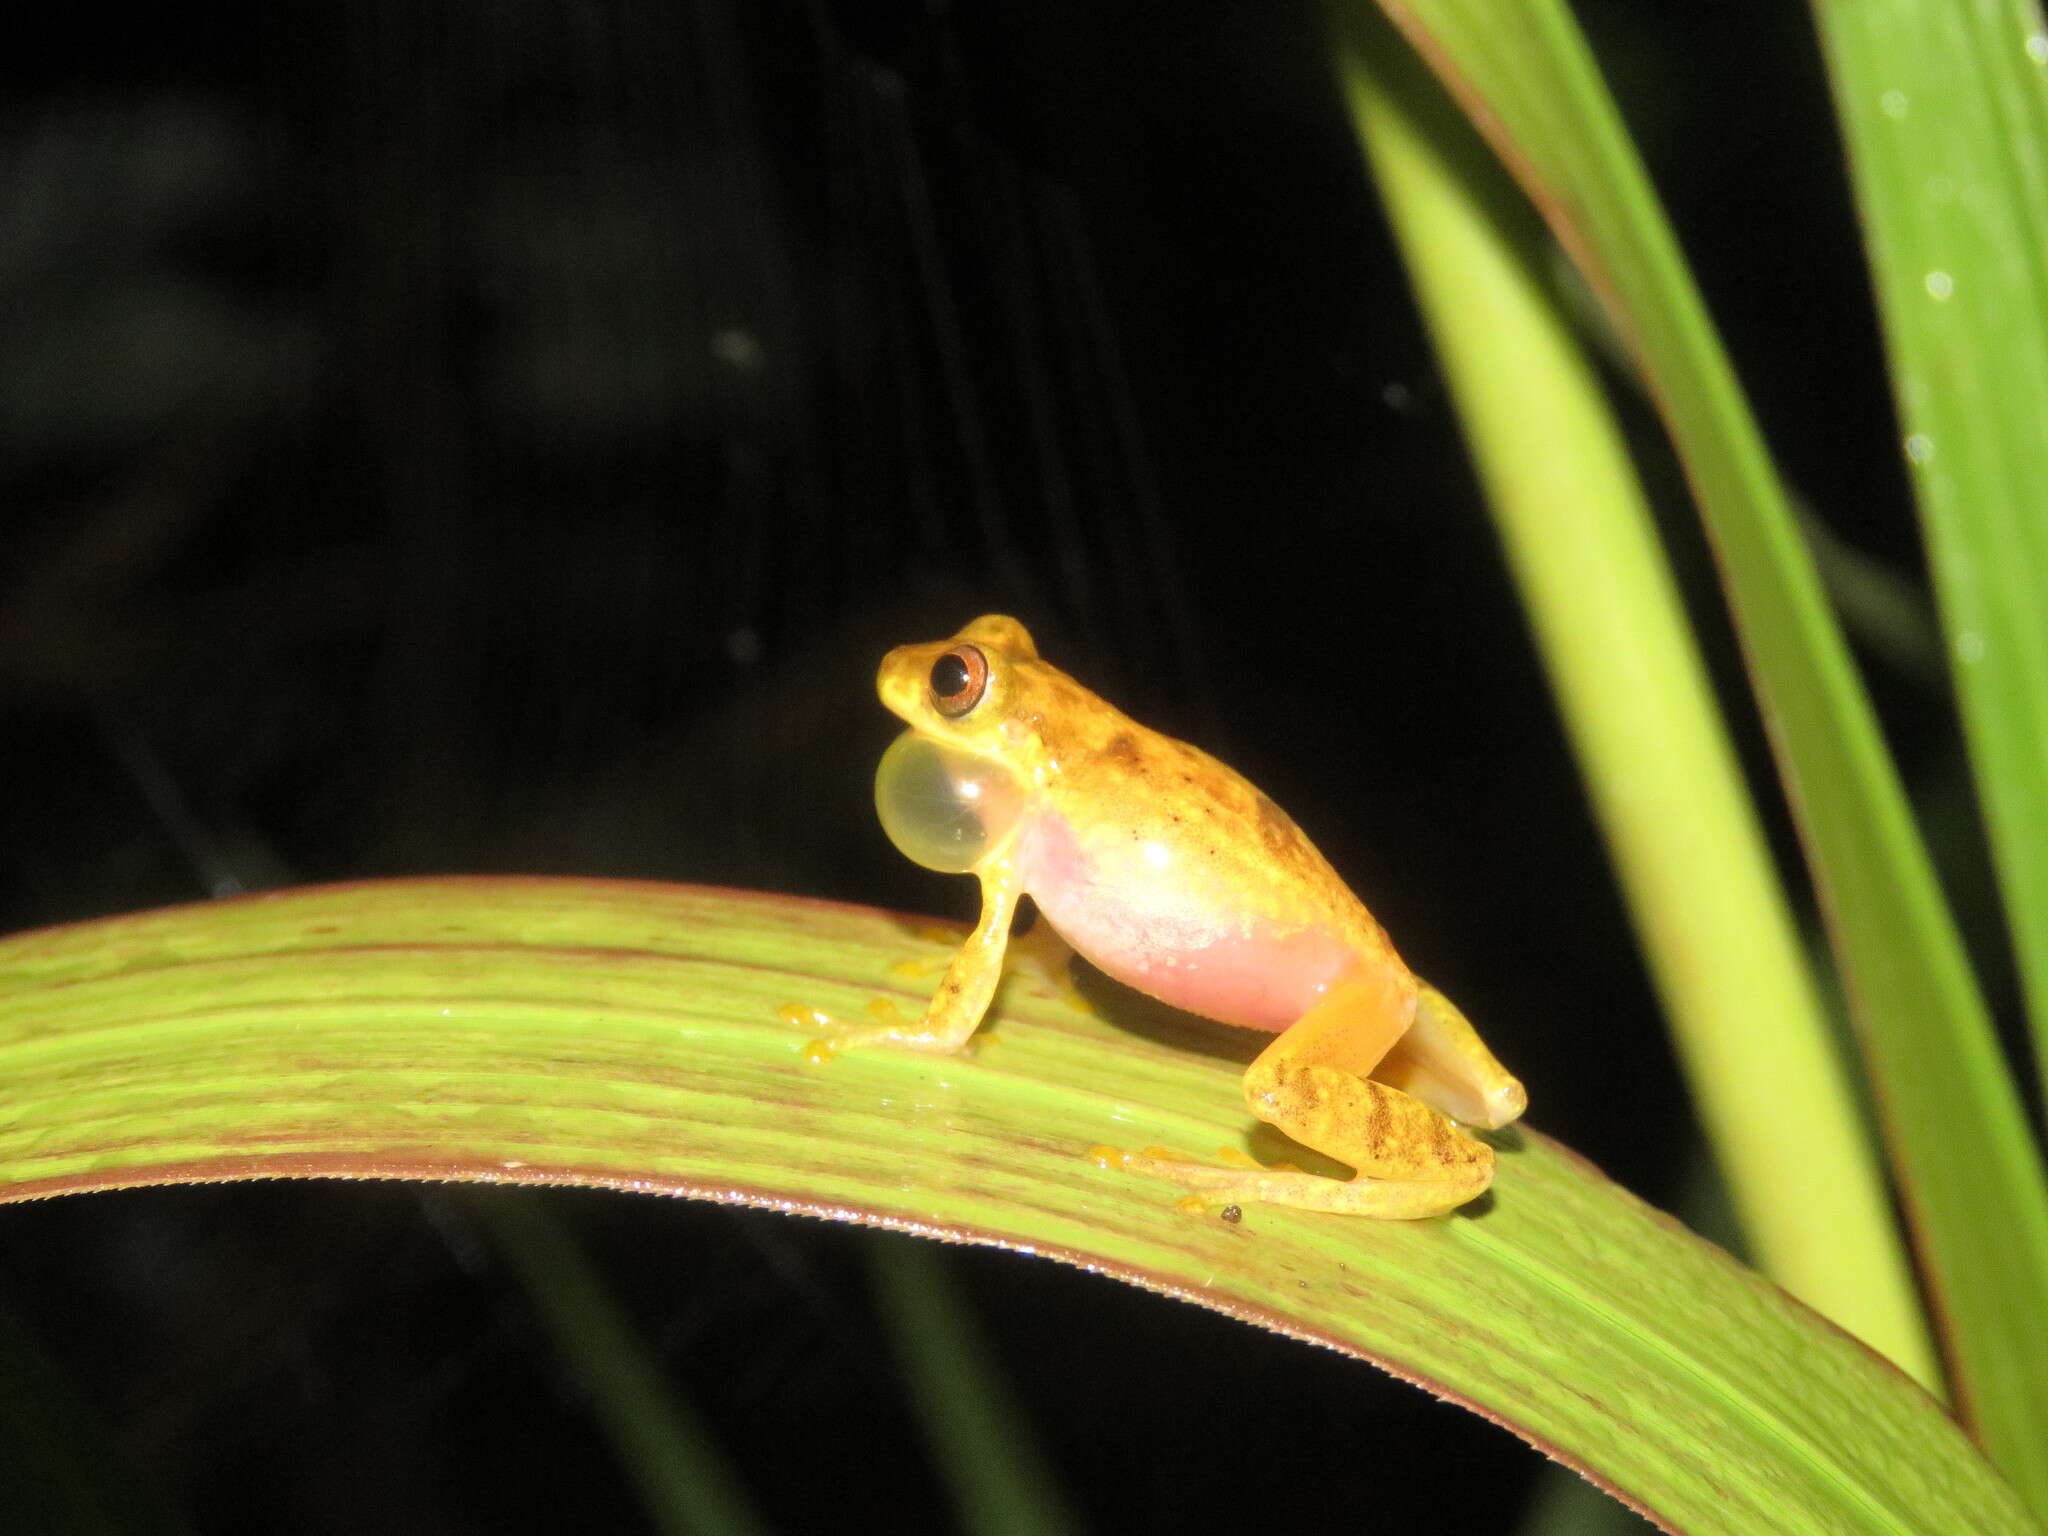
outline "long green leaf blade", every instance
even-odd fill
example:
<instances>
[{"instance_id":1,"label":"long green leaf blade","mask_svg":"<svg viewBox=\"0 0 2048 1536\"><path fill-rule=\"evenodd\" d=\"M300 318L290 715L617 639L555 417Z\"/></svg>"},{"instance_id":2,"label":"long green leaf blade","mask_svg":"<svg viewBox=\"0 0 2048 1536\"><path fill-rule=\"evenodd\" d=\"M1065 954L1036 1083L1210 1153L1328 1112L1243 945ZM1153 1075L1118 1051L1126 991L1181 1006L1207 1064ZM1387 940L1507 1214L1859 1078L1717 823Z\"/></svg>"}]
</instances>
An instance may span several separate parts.
<instances>
[{"instance_id":1,"label":"long green leaf blade","mask_svg":"<svg viewBox=\"0 0 2048 1536\"><path fill-rule=\"evenodd\" d=\"M2048 1066L2048 629L2048 277L2048 32L2034 0L1963 3L1952 0L1816 0L1815 6L1863 223L1891 364L1892 380L1978 784L2040 1061Z\"/></svg>"},{"instance_id":2,"label":"long green leaf blade","mask_svg":"<svg viewBox=\"0 0 2048 1536\"><path fill-rule=\"evenodd\" d=\"M663 1536L767 1536L768 1529L691 1403L664 1379L648 1347L619 1308L573 1232L531 1193L507 1191L475 1199L468 1209L491 1234L499 1252L519 1278L635 1488L651 1525Z\"/></svg>"},{"instance_id":3,"label":"long green leaf blade","mask_svg":"<svg viewBox=\"0 0 2048 1536\"><path fill-rule=\"evenodd\" d=\"M1933 1400L1874 1355L1532 1131L1507 1137L1496 1189L1477 1209L1448 1220L1387 1224L1252 1207L1235 1224L1178 1208L1179 1190L1096 1164L1091 1144L1246 1145L1237 1075L1255 1040L1112 997L1113 1022L1074 1001L1066 981L1021 961L975 1051L947 1060L871 1050L813 1066L777 1010L794 1003L853 1017L878 1000L917 1009L956 938L868 909L680 887L575 881L449 880L321 888L112 919L0 941L0 1194L13 1199L149 1183L283 1175L498 1180L672 1192L1028 1249L1360 1356L1487 1413L1675 1527L1695 1532L2030 1530L2010 1492Z\"/></svg>"},{"instance_id":4,"label":"long green leaf blade","mask_svg":"<svg viewBox=\"0 0 2048 1536\"><path fill-rule=\"evenodd\" d=\"M886 1236L871 1237L868 1266L873 1294L889 1326L909 1394L923 1424L928 1447L950 1492L961 1530L968 1536L1068 1536L1082 1529L1040 1448L1024 1408L1011 1391L939 1249Z\"/></svg>"},{"instance_id":5,"label":"long green leaf blade","mask_svg":"<svg viewBox=\"0 0 2048 1536\"><path fill-rule=\"evenodd\" d=\"M1505 160L1614 315L1670 428L1717 551L1725 587L1823 903L1935 1300L1943 1313L1958 1396L1996 1461L2027 1489L2035 1509L2048 1509L2048 1333L2038 1323L2048 1299L2048 1186L1984 1005L1841 634L1826 606L1783 487L1585 42L1562 0L1381 0Z\"/></svg>"},{"instance_id":6,"label":"long green leaf blade","mask_svg":"<svg viewBox=\"0 0 2048 1536\"><path fill-rule=\"evenodd\" d=\"M1757 1260L1766 1273L1927 1383L1940 1375L1873 1149L1639 481L1595 368L1539 271L1551 247L1533 213L1397 34L1371 12L1355 9L1338 35L1339 65L1355 119L1429 329L1677 1042L1691 1089ZM1805 1170L1803 1187L1787 1183L1787 1167Z\"/></svg>"}]
</instances>

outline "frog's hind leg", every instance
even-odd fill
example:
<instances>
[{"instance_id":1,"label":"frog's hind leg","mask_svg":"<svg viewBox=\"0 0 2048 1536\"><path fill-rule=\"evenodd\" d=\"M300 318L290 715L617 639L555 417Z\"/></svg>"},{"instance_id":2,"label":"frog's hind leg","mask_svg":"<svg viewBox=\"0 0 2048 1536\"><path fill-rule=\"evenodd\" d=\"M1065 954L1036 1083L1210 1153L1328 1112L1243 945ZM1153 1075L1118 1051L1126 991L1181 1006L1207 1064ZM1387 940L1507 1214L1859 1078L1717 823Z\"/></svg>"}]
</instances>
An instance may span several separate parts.
<instances>
[{"instance_id":1,"label":"frog's hind leg","mask_svg":"<svg viewBox=\"0 0 2048 1536\"><path fill-rule=\"evenodd\" d=\"M1287 1169L1228 1169L1150 1157L1125 1160L1134 1171L1153 1173L1227 1201L1253 1201L1385 1218L1410 1219L1439 1215L1471 1200L1488 1186L1494 1173L1494 1152L1417 1098L1367 1076L1411 1021L1414 993L1384 974L1359 976L1340 983L1256 1058L1244 1076L1244 1092L1252 1111L1295 1139L1358 1170L1349 1182Z\"/></svg>"},{"instance_id":2,"label":"frog's hind leg","mask_svg":"<svg viewBox=\"0 0 2048 1536\"><path fill-rule=\"evenodd\" d=\"M1466 1124L1495 1130L1521 1117L1528 1098L1522 1084L1496 1060L1462 1012L1437 989L1420 981L1414 1021L1374 1070L1375 1078Z\"/></svg>"}]
</instances>

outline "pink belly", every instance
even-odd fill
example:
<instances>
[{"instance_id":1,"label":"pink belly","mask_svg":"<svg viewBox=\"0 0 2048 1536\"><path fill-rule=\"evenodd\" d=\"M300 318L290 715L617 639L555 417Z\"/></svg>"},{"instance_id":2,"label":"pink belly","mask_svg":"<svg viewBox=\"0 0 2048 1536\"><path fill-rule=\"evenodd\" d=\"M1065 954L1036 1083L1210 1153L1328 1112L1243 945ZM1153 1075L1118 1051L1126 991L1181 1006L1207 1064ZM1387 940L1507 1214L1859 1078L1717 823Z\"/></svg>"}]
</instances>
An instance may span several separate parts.
<instances>
[{"instance_id":1,"label":"pink belly","mask_svg":"<svg viewBox=\"0 0 2048 1536\"><path fill-rule=\"evenodd\" d=\"M1079 952L1107 974L1174 1007L1233 1025L1277 1032L1294 1023L1354 961L1344 945L1322 928L1276 924L1247 914L1229 891L1205 891L1202 880L1164 878L1140 856L1124 859L1085 858L1062 821L1048 817L1020 846L1026 886L1046 920Z\"/></svg>"}]
</instances>

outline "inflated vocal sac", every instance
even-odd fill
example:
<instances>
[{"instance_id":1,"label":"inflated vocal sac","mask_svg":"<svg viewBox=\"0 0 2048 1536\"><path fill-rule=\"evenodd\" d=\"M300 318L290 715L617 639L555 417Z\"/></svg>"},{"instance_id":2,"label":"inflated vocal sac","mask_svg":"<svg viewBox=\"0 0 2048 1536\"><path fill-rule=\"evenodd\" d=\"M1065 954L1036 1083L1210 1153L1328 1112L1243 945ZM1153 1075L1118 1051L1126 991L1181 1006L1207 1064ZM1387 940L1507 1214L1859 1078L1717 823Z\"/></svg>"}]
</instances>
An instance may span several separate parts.
<instances>
[{"instance_id":1,"label":"inflated vocal sac","mask_svg":"<svg viewBox=\"0 0 2048 1536\"><path fill-rule=\"evenodd\" d=\"M875 805L886 834L904 855L925 868L956 874L974 869L1012 830L1023 809L1023 787L1015 775L1001 766L935 742L912 731L899 736L882 755L875 777Z\"/></svg>"}]
</instances>

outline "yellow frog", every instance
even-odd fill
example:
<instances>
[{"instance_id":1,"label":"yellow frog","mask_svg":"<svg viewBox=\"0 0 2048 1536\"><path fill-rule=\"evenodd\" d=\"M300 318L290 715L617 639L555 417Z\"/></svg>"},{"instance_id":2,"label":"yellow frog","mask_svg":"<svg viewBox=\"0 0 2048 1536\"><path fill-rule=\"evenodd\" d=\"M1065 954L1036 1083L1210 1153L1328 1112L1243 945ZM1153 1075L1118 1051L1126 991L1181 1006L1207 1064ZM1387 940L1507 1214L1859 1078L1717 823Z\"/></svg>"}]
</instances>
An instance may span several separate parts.
<instances>
[{"instance_id":1,"label":"yellow frog","mask_svg":"<svg viewBox=\"0 0 2048 1536\"><path fill-rule=\"evenodd\" d=\"M1241 776L1205 753L1139 725L1041 659L1022 623L989 614L944 641L895 648L877 675L881 702L910 724L877 769L877 806L888 835L907 856L933 870L976 873L984 893L979 920L918 1023L857 1029L836 1037L831 1048L874 1043L933 1052L958 1051L975 1032L995 992L1017 898L1029 893L1052 928L1104 972L1173 1006L1226 1023L1277 1033L1242 1079L1249 1108L1293 1138L1357 1170L1349 1182L1290 1169L1218 1168L1160 1156L1124 1160L1226 1202L1257 1201L1388 1218L1419 1218L1450 1211L1488 1188L1495 1153L1454 1122L1498 1129L1522 1114L1527 1097L1449 1000L1410 973L1375 920L1289 817Z\"/></svg>"}]
</instances>

